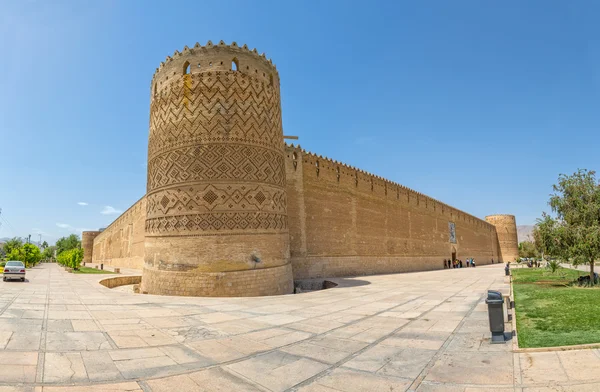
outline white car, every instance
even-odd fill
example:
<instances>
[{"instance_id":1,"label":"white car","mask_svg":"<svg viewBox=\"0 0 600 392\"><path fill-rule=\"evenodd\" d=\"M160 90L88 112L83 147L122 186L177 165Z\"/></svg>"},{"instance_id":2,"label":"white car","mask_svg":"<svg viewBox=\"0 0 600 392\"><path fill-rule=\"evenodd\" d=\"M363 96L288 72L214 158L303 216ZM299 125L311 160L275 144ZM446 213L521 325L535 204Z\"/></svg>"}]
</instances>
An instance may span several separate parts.
<instances>
[{"instance_id":1,"label":"white car","mask_svg":"<svg viewBox=\"0 0 600 392\"><path fill-rule=\"evenodd\" d=\"M25 265L20 261L7 261L4 268L3 273L3 281L15 279L20 279L23 283L25 280Z\"/></svg>"}]
</instances>

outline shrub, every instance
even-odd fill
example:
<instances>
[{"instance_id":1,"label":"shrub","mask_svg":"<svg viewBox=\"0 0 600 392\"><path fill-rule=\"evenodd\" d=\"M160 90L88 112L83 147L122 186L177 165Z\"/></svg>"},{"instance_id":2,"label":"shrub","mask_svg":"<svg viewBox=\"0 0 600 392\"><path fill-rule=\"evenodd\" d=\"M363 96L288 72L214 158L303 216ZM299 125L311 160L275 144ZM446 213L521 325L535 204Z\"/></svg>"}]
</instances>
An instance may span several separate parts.
<instances>
[{"instance_id":1,"label":"shrub","mask_svg":"<svg viewBox=\"0 0 600 392\"><path fill-rule=\"evenodd\" d=\"M62 265L71 268L75 270L79 269L81 262L83 258L83 249L79 248L75 248L70 250L64 251L57 256L57 262Z\"/></svg>"},{"instance_id":2,"label":"shrub","mask_svg":"<svg viewBox=\"0 0 600 392\"><path fill-rule=\"evenodd\" d=\"M552 271L550 272L555 273L556 271L560 266L560 261L556 259L552 259L547 262L547 267Z\"/></svg>"}]
</instances>

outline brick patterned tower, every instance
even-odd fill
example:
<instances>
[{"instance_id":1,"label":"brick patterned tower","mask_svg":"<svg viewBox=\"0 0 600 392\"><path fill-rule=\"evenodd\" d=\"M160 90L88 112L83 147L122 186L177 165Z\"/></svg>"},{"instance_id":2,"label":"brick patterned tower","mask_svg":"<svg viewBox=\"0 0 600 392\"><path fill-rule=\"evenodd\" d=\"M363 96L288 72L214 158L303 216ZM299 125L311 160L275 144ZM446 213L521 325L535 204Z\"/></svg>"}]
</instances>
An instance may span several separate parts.
<instances>
[{"instance_id":1,"label":"brick patterned tower","mask_svg":"<svg viewBox=\"0 0 600 392\"><path fill-rule=\"evenodd\" d=\"M246 46L238 47L236 43L214 45L209 41L206 46L186 47L161 63L152 80L148 160L146 236L142 291L152 294L202 296L254 296L292 293L293 287L289 248L283 136L278 72L271 61Z\"/></svg>"},{"instance_id":2,"label":"brick patterned tower","mask_svg":"<svg viewBox=\"0 0 600 392\"><path fill-rule=\"evenodd\" d=\"M505 262L511 262L519 259L517 229L515 215L491 215L485 217L485 220L496 227L498 241L498 245L500 261Z\"/></svg>"},{"instance_id":3,"label":"brick patterned tower","mask_svg":"<svg viewBox=\"0 0 600 392\"><path fill-rule=\"evenodd\" d=\"M100 234L100 231L82 231L82 237L81 244L84 254L82 262L84 263L88 263L92 262L94 240L96 236Z\"/></svg>"}]
</instances>

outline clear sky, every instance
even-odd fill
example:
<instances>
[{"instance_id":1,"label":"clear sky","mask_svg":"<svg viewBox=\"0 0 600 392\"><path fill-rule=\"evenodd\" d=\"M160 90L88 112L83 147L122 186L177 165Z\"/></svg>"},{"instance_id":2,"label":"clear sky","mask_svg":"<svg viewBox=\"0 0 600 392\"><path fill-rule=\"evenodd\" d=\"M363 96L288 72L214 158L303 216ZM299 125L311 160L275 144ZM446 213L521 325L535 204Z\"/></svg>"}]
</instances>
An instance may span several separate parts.
<instances>
[{"instance_id":1,"label":"clear sky","mask_svg":"<svg viewBox=\"0 0 600 392\"><path fill-rule=\"evenodd\" d=\"M594 1L364 1L148 1L54 1L0 0L0 207L2 211L0 238L40 233L50 242L69 233L106 226L145 193L150 81L157 65L175 50L212 40L248 44L271 57L281 73L284 134L297 135L304 148L390 179L480 217L496 213L516 214L518 224L532 224L546 206L549 192L559 173L573 173L577 168L598 169L600 158L600 2Z\"/></svg>"}]
</instances>

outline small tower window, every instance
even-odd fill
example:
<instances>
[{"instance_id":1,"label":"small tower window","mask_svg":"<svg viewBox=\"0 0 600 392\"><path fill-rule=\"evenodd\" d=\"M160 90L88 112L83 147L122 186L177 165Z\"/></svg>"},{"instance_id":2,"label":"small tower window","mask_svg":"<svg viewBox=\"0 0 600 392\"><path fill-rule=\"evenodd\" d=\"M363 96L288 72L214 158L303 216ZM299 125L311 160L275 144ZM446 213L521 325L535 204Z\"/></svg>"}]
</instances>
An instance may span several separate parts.
<instances>
[{"instance_id":1,"label":"small tower window","mask_svg":"<svg viewBox=\"0 0 600 392\"><path fill-rule=\"evenodd\" d=\"M197 65L197 68L201 68L201 64L199 62Z\"/></svg>"},{"instance_id":2,"label":"small tower window","mask_svg":"<svg viewBox=\"0 0 600 392\"><path fill-rule=\"evenodd\" d=\"M239 66L237 58L234 58L232 61L231 67L232 71L238 71L239 67Z\"/></svg>"},{"instance_id":3,"label":"small tower window","mask_svg":"<svg viewBox=\"0 0 600 392\"><path fill-rule=\"evenodd\" d=\"M186 61L183 65L183 74L186 75L190 73L190 65L189 61Z\"/></svg>"},{"instance_id":4,"label":"small tower window","mask_svg":"<svg viewBox=\"0 0 600 392\"><path fill-rule=\"evenodd\" d=\"M273 76L271 73L269 76L269 82L270 86L273 86Z\"/></svg>"},{"instance_id":5,"label":"small tower window","mask_svg":"<svg viewBox=\"0 0 600 392\"><path fill-rule=\"evenodd\" d=\"M157 86L155 82L154 84L154 92L153 94L155 98L157 95Z\"/></svg>"}]
</instances>

